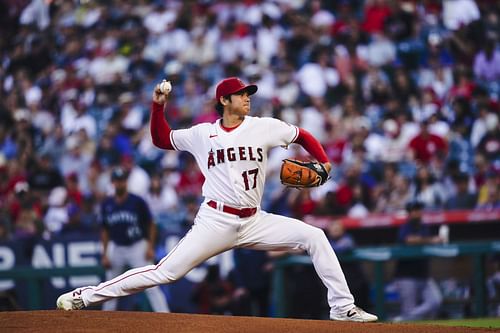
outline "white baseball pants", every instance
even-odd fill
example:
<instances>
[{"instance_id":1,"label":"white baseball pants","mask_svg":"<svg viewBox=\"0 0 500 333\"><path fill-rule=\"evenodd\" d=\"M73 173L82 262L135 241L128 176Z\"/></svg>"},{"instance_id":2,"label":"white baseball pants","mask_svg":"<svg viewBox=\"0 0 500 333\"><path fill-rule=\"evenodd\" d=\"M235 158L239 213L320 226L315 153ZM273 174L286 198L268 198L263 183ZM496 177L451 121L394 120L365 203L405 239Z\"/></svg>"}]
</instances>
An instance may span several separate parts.
<instances>
[{"instance_id":1,"label":"white baseball pants","mask_svg":"<svg viewBox=\"0 0 500 333\"><path fill-rule=\"evenodd\" d=\"M111 264L111 268L106 271L106 279L109 280L121 274L126 266L134 268L145 266L152 263L146 260L146 255L148 243L146 240L141 240L129 246L122 246L118 245L111 241L106 252ZM169 312L169 308L164 294L158 286L157 287L149 288L145 290L147 297L154 312ZM104 303L102 309L108 311L112 311L116 310L118 302L116 298L112 298Z\"/></svg>"},{"instance_id":2,"label":"white baseball pants","mask_svg":"<svg viewBox=\"0 0 500 333\"><path fill-rule=\"evenodd\" d=\"M258 210L256 214L247 218L243 218L214 209L203 203L196 217L192 228L167 255L156 264L130 270L117 277L96 286L79 288L83 301L86 306L97 304L117 297L129 295L162 284L171 283L181 278L193 268L213 256L235 247L242 247L260 250L280 250L301 249L306 251L310 256L316 271L328 290L328 300L332 313L346 311L352 307L354 303L353 297L349 290L338 260L323 231L317 228L292 218L271 214Z\"/></svg>"}]
</instances>

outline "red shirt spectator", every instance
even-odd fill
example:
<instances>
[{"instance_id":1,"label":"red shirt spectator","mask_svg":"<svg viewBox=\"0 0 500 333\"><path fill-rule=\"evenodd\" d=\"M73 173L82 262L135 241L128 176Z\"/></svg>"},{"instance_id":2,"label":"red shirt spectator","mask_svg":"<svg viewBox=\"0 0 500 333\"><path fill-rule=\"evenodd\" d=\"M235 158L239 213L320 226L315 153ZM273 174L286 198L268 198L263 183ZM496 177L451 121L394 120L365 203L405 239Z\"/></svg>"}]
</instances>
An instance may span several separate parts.
<instances>
[{"instance_id":1,"label":"red shirt spectator","mask_svg":"<svg viewBox=\"0 0 500 333\"><path fill-rule=\"evenodd\" d=\"M448 146L446 141L441 137L437 135L430 133L428 130L427 122L423 122L421 126L421 132L410 141L409 146L413 154L414 159L425 164L429 163L432 159L441 155L442 156L446 154Z\"/></svg>"},{"instance_id":2,"label":"red shirt spectator","mask_svg":"<svg viewBox=\"0 0 500 333\"><path fill-rule=\"evenodd\" d=\"M194 159L190 159L186 161L186 165L183 171L181 172L179 182L176 187L177 193L181 196L195 196L197 197L201 195L201 190L205 179L203 175L196 164Z\"/></svg>"},{"instance_id":3,"label":"red shirt spectator","mask_svg":"<svg viewBox=\"0 0 500 333\"><path fill-rule=\"evenodd\" d=\"M370 3L369 1L365 9L364 15L365 19L362 26L363 30L371 34L378 32L382 32L384 27L384 22L387 17L391 15L391 10L384 0L375 0Z\"/></svg>"},{"instance_id":4,"label":"red shirt spectator","mask_svg":"<svg viewBox=\"0 0 500 333\"><path fill-rule=\"evenodd\" d=\"M458 72L457 75L456 84L450 89L449 94L449 98L452 99L462 97L468 100L472 99L472 94L474 90L475 86L474 82L473 82L469 79L465 73Z\"/></svg>"},{"instance_id":5,"label":"red shirt spectator","mask_svg":"<svg viewBox=\"0 0 500 333\"><path fill-rule=\"evenodd\" d=\"M306 215L311 214L315 211L317 204L312 198L309 190L305 189L306 190L295 192L289 199L292 210L294 217L301 219Z\"/></svg>"},{"instance_id":6,"label":"red shirt spectator","mask_svg":"<svg viewBox=\"0 0 500 333\"><path fill-rule=\"evenodd\" d=\"M66 188L68 192L68 197L70 202L74 203L77 207L81 208L82 207L83 199L83 195L79 187L78 175L75 173L70 173L66 178Z\"/></svg>"}]
</instances>

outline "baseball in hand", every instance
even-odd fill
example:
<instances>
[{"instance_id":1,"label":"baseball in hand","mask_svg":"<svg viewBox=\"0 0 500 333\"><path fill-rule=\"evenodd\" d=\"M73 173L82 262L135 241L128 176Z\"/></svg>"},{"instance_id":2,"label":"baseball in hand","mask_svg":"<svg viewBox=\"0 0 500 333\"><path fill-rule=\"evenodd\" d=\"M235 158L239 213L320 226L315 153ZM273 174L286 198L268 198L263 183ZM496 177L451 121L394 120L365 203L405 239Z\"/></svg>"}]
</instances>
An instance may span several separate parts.
<instances>
[{"instance_id":1,"label":"baseball in hand","mask_svg":"<svg viewBox=\"0 0 500 333\"><path fill-rule=\"evenodd\" d=\"M172 87L171 82L164 79L160 84L160 89L161 93L165 94L169 94L172 89Z\"/></svg>"}]
</instances>

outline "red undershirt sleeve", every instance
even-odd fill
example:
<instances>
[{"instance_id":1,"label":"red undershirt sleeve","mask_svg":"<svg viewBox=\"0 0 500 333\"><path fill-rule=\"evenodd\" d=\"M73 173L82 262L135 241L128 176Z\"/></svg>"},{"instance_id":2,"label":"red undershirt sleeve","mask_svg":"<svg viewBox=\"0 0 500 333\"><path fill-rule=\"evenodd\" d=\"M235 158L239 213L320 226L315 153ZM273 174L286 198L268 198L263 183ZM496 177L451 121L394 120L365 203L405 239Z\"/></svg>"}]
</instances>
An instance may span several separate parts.
<instances>
[{"instance_id":1,"label":"red undershirt sleeve","mask_svg":"<svg viewBox=\"0 0 500 333\"><path fill-rule=\"evenodd\" d=\"M304 129L299 128L299 132L298 136L294 142L301 145L304 149L318 161L322 163L326 163L329 162L328 158L324 149L318 140L312 136L313 135Z\"/></svg>"},{"instance_id":2,"label":"red undershirt sleeve","mask_svg":"<svg viewBox=\"0 0 500 333\"><path fill-rule=\"evenodd\" d=\"M164 116L164 106L158 103L152 102L150 120L150 127L152 139L153 144L159 148L171 150L174 150L170 137L171 128L170 127Z\"/></svg>"}]
</instances>

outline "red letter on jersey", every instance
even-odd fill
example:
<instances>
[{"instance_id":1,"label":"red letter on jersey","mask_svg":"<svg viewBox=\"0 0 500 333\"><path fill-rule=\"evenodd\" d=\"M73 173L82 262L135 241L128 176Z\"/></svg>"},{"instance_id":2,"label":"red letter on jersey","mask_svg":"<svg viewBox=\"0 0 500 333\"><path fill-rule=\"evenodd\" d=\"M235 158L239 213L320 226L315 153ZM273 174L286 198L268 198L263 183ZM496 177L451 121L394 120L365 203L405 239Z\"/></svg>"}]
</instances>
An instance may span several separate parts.
<instances>
[{"instance_id":1,"label":"red letter on jersey","mask_svg":"<svg viewBox=\"0 0 500 333\"><path fill-rule=\"evenodd\" d=\"M236 160L236 156L234 152L234 148L232 147L227 149L228 161L234 161Z\"/></svg>"},{"instance_id":2,"label":"red letter on jersey","mask_svg":"<svg viewBox=\"0 0 500 333\"><path fill-rule=\"evenodd\" d=\"M210 169L210 167L215 166L214 153L212 149L209 153L208 160L208 169Z\"/></svg>"},{"instance_id":3,"label":"red letter on jersey","mask_svg":"<svg viewBox=\"0 0 500 333\"><path fill-rule=\"evenodd\" d=\"M242 160L246 160L246 156L245 153L246 155L245 147L238 147L239 155L239 159Z\"/></svg>"}]
</instances>

